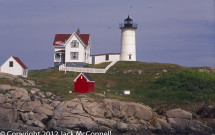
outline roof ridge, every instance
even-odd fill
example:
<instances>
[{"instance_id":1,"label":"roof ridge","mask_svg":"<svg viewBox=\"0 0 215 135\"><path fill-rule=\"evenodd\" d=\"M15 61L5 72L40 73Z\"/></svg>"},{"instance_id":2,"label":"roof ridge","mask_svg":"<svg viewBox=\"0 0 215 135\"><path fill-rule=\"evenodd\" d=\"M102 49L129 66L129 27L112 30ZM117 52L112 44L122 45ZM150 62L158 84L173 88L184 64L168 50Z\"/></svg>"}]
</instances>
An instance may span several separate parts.
<instances>
[{"instance_id":1,"label":"roof ridge","mask_svg":"<svg viewBox=\"0 0 215 135\"><path fill-rule=\"evenodd\" d=\"M88 74L90 73L81 72L74 80L75 83L76 81L79 77L81 74L90 82L95 82L95 80Z\"/></svg>"}]
</instances>

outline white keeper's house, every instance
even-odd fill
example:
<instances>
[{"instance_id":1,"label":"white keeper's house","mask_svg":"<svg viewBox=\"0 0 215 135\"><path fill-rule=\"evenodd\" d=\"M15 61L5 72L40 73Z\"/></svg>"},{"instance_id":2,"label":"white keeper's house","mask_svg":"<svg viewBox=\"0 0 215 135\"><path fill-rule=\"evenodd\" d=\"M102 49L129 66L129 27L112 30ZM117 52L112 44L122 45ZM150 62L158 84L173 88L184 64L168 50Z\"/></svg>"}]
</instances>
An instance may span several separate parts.
<instances>
[{"instance_id":1,"label":"white keeper's house","mask_svg":"<svg viewBox=\"0 0 215 135\"><path fill-rule=\"evenodd\" d=\"M0 68L0 72L5 73L11 74L14 75L19 75L23 77L27 77L28 75L28 69L26 65L17 57L11 56Z\"/></svg>"},{"instance_id":2,"label":"white keeper's house","mask_svg":"<svg viewBox=\"0 0 215 135\"><path fill-rule=\"evenodd\" d=\"M91 55L91 47L92 47L90 38L90 34L81 34L79 28L76 33L75 31L73 34L56 34L55 37L53 44L54 48L54 66L58 66L63 65L66 67L82 67L87 64L99 64L104 62L119 61L136 61L136 51L135 32L136 28L137 30L137 25L133 24L133 20L128 16L120 26L121 32L121 53L109 53L105 54Z\"/></svg>"},{"instance_id":3,"label":"white keeper's house","mask_svg":"<svg viewBox=\"0 0 215 135\"><path fill-rule=\"evenodd\" d=\"M80 30L78 28L77 32L75 32L72 34L56 34L55 37L53 45L54 47L54 66L58 66L64 64L65 64L66 67L81 67L85 65L87 63L89 63L90 57L91 42L90 41L90 34L80 34Z\"/></svg>"}]
</instances>

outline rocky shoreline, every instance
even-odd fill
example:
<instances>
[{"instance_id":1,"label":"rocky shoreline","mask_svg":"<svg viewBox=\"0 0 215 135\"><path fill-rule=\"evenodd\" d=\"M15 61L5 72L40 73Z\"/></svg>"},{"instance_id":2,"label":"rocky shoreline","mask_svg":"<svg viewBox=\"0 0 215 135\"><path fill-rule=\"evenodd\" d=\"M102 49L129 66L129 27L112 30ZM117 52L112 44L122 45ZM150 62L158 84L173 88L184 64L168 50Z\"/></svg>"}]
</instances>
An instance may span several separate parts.
<instances>
[{"instance_id":1,"label":"rocky shoreline","mask_svg":"<svg viewBox=\"0 0 215 135\"><path fill-rule=\"evenodd\" d=\"M159 115L146 105L132 102L128 102L105 98L101 99L94 99L87 97L81 97L75 98L69 101L60 101L59 98L50 92L42 92L41 90L34 88L27 90L25 88L17 87L13 87L9 85L0 85L0 130L3 131L61 131L65 132L78 131L105 132L110 131L114 134L134 135L149 134L185 134L189 133L198 134L210 134L215 133L215 120L210 124L208 125L198 120L194 119L191 113L181 109L181 108L169 110L163 115Z\"/></svg>"}]
</instances>

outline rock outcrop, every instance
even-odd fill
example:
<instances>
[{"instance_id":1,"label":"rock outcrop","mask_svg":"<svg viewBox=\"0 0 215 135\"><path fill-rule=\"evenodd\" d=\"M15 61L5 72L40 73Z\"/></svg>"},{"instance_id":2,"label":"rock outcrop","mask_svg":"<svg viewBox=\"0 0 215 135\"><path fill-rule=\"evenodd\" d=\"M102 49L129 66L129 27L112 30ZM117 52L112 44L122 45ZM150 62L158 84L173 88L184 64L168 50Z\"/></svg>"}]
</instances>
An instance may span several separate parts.
<instances>
[{"instance_id":1,"label":"rock outcrop","mask_svg":"<svg viewBox=\"0 0 215 135\"><path fill-rule=\"evenodd\" d=\"M153 112L151 108L145 105L137 103L121 101L113 99L94 99L86 97L75 98L69 101L59 101L53 100L57 97L53 93L47 92L43 92L38 89L32 88L28 90L21 88L8 85L0 85L0 130L27 131L45 131L43 130L71 132L72 131L84 131L99 132L112 131L112 134L121 134L128 135L160 133L167 134L181 133L186 134L186 133L209 134L214 132L212 128L197 120L192 120L192 114L182 109L175 109L167 111L165 115L161 116ZM214 127L213 122L211 125Z\"/></svg>"},{"instance_id":2,"label":"rock outcrop","mask_svg":"<svg viewBox=\"0 0 215 135\"><path fill-rule=\"evenodd\" d=\"M36 86L36 82L35 82L31 80L26 79L28 78L23 78L19 76L9 74L0 72L0 79L7 79L11 84L11 82L14 83L18 83L18 85L25 86Z\"/></svg>"}]
</instances>

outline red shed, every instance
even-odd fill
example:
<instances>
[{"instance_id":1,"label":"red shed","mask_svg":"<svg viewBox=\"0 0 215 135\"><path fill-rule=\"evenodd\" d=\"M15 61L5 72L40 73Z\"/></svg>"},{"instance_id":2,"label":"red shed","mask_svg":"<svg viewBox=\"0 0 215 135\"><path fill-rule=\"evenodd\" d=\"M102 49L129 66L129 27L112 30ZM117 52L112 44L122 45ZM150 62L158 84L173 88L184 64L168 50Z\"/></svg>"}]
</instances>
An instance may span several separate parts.
<instances>
[{"instance_id":1,"label":"red shed","mask_svg":"<svg viewBox=\"0 0 215 135\"><path fill-rule=\"evenodd\" d=\"M74 83L74 92L77 93L85 93L94 92L94 84L95 82L91 76L87 73L81 73L75 78Z\"/></svg>"}]
</instances>

